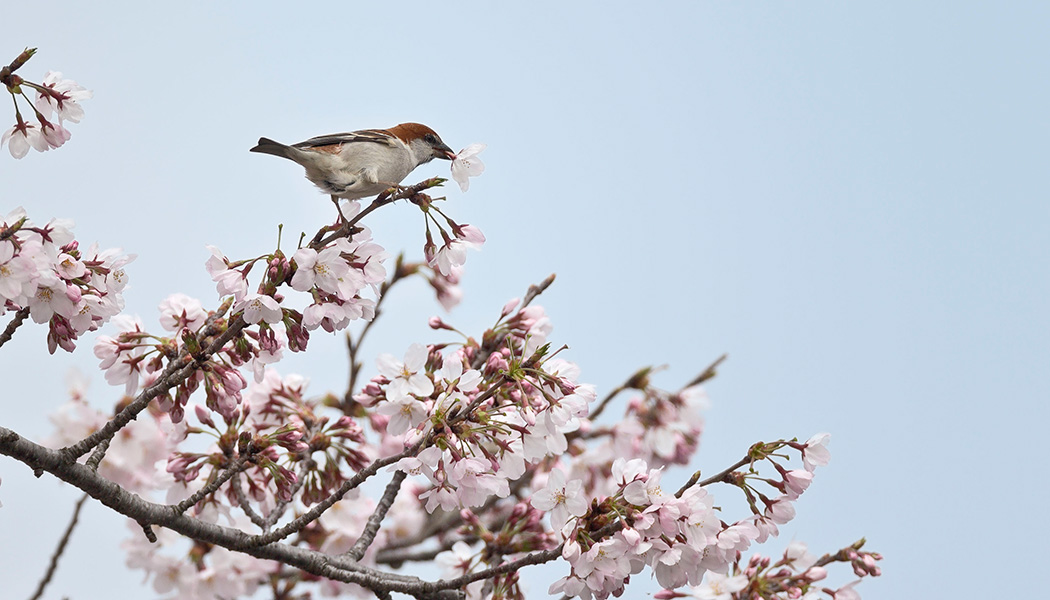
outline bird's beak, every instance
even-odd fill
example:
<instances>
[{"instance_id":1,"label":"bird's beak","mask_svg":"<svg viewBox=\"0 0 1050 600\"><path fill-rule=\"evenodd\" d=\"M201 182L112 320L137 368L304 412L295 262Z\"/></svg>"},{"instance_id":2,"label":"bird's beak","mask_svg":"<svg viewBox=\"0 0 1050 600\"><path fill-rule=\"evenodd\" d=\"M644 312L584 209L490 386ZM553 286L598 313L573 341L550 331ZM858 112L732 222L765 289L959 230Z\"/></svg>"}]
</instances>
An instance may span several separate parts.
<instances>
[{"instance_id":1,"label":"bird's beak","mask_svg":"<svg viewBox=\"0 0 1050 600\"><path fill-rule=\"evenodd\" d=\"M434 148L440 153L439 157L449 160L453 160L456 158L456 154L448 147L444 145Z\"/></svg>"}]
</instances>

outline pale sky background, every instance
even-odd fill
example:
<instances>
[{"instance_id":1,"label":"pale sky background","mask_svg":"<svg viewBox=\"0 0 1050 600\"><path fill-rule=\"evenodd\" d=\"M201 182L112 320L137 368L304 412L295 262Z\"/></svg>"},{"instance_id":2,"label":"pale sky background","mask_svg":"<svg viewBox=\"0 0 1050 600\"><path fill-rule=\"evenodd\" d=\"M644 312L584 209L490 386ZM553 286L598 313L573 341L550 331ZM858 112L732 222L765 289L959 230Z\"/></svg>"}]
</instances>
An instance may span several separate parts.
<instances>
[{"instance_id":1,"label":"pale sky background","mask_svg":"<svg viewBox=\"0 0 1050 600\"><path fill-rule=\"evenodd\" d=\"M261 134L290 143L320 134L418 121L432 125L454 149L485 141L487 171L466 194L449 187L449 214L484 230L489 243L468 258L464 302L447 319L476 334L493 321L503 303L554 271L559 280L541 299L584 379L608 391L641 365L667 364L657 381L676 388L725 351L731 355L708 390L713 402L696 467L712 473L735 459L754 441L832 432L832 460L798 504L798 518L760 552L774 555L795 538L822 554L865 536L884 555L883 576L859 587L864 599L1029 597L1032 573L1043 572L1048 525L1042 501L1050 491L1038 452L1049 420L1048 399L1050 210L1047 190L1050 4L1033 2L808 2L550 3L343 3L80 3L20 2L5 6L0 58L5 64L28 45L41 49L21 74L35 81L54 68L96 92L66 148L16 161L0 152L3 212L23 204L33 219L72 218L78 239L133 252L126 309L156 328L156 304L178 290L214 303L214 287L203 268L208 242L239 258L273 250L278 222L286 225L285 243L331 219L332 208L291 163L246 152ZM0 457L0 596L26 599L42 573L78 494L48 476L36 481L22 464ZM45 415L65 401L64 375L74 366L94 375L90 396L107 407L120 391L104 384L86 337L75 354L47 357L44 327L26 325L0 353L0 423L37 439L51 431ZM47 598L155 598L123 564L124 519L91 501ZM412 341L437 341L425 318L441 312L422 283L396 291L366 351L401 354ZM311 392L341 391L347 374L341 339L317 334L308 360L288 364L312 378ZM370 221L378 243L419 256L423 229L415 207L398 204ZM656 589L645 574L627 591L640 598ZM448 172L443 161L419 168L413 180ZM840 568L830 583L844 584L852 575Z\"/></svg>"}]
</instances>

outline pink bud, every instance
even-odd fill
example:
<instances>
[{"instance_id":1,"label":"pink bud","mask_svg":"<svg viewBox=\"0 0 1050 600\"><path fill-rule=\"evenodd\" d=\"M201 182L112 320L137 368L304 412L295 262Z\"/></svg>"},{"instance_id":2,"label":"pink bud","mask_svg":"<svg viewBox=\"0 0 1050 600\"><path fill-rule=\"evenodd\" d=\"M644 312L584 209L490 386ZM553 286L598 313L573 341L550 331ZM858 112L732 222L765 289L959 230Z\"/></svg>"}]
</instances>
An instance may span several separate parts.
<instances>
[{"instance_id":1,"label":"pink bud","mask_svg":"<svg viewBox=\"0 0 1050 600\"><path fill-rule=\"evenodd\" d=\"M209 412L206 408L198 404L195 404L194 408L198 421L205 425L210 427L215 428L215 425Z\"/></svg>"},{"instance_id":2,"label":"pink bud","mask_svg":"<svg viewBox=\"0 0 1050 600\"><path fill-rule=\"evenodd\" d=\"M504 305L501 312L501 318L507 316L513 312L517 307L520 301L520 298L513 298Z\"/></svg>"}]
</instances>

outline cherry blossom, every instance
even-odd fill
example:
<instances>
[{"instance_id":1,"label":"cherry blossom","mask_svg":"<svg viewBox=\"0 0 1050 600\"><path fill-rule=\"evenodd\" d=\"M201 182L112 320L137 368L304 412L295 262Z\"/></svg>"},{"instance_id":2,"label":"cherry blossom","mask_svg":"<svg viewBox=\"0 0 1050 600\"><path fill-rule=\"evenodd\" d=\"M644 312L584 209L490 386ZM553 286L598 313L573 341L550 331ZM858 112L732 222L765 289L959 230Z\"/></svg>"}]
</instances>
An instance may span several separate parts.
<instances>
[{"instance_id":1,"label":"cherry blossom","mask_svg":"<svg viewBox=\"0 0 1050 600\"><path fill-rule=\"evenodd\" d=\"M703 584L694 589L693 596L699 600L732 600L734 593L742 590L748 585L748 579L746 575L741 575L729 576L716 573L708 573Z\"/></svg>"},{"instance_id":2,"label":"cherry blossom","mask_svg":"<svg viewBox=\"0 0 1050 600\"><path fill-rule=\"evenodd\" d=\"M487 147L485 144L476 143L468 146L458 153L452 163L451 168L452 177L459 185L462 191L465 192L469 189L469 178L478 176L483 173L485 167L483 162L476 156Z\"/></svg>"},{"instance_id":3,"label":"cherry blossom","mask_svg":"<svg viewBox=\"0 0 1050 600\"><path fill-rule=\"evenodd\" d=\"M0 146L6 143L12 156L17 159L23 158L31 148L41 152L48 150L50 147L39 126L23 122L20 117L17 123L7 130L0 138Z\"/></svg>"},{"instance_id":4,"label":"cherry blossom","mask_svg":"<svg viewBox=\"0 0 1050 600\"><path fill-rule=\"evenodd\" d=\"M830 453L826 447L830 439L830 434L826 433L821 433L813 436L806 443L803 452L803 460L806 470L813 472L817 466L826 466L830 460Z\"/></svg>"},{"instance_id":5,"label":"cherry blossom","mask_svg":"<svg viewBox=\"0 0 1050 600\"><path fill-rule=\"evenodd\" d=\"M273 324L280 323L283 318L283 312L277 300L270 296L262 294L247 294L243 300L237 304L236 309L244 311L244 318L247 323L256 324L262 321L269 324Z\"/></svg>"},{"instance_id":6,"label":"cherry blossom","mask_svg":"<svg viewBox=\"0 0 1050 600\"><path fill-rule=\"evenodd\" d=\"M409 395L405 395L391 401L380 404L377 408L377 413L391 417L387 427L387 432L391 435L400 435L417 426L427 418L428 414L426 406L420 401Z\"/></svg>"},{"instance_id":7,"label":"cherry blossom","mask_svg":"<svg viewBox=\"0 0 1050 600\"><path fill-rule=\"evenodd\" d=\"M85 113L79 101L91 98L94 94L72 80L63 78L61 72L48 71L40 85L48 90L38 90L38 95L35 104L37 110L45 115L49 115L53 112L57 113L60 120L67 120L78 124Z\"/></svg>"},{"instance_id":8,"label":"cherry blossom","mask_svg":"<svg viewBox=\"0 0 1050 600\"><path fill-rule=\"evenodd\" d=\"M413 395L419 397L427 397L434 392L433 382L423 371L427 357L427 348L419 343L410 345L405 354L403 362L397 361L391 354L383 354L378 357L377 364L379 373L390 380L390 384L386 388L387 401L396 402Z\"/></svg>"},{"instance_id":9,"label":"cherry blossom","mask_svg":"<svg viewBox=\"0 0 1050 600\"><path fill-rule=\"evenodd\" d=\"M210 245L206 248L213 254L206 262L206 270L217 284L217 291L222 296L233 295L236 301L242 301L247 291L247 283L243 273L230 268L230 263L218 248Z\"/></svg>"},{"instance_id":10,"label":"cherry blossom","mask_svg":"<svg viewBox=\"0 0 1050 600\"><path fill-rule=\"evenodd\" d=\"M301 291L307 291L316 286L323 291L336 295L345 300L352 298L359 286L354 286L348 278L352 270L340 253L350 251L349 242L341 238L334 244L319 252L309 248L301 248L292 256L297 268L291 282L292 288Z\"/></svg>"},{"instance_id":11,"label":"cherry blossom","mask_svg":"<svg viewBox=\"0 0 1050 600\"><path fill-rule=\"evenodd\" d=\"M586 513L588 505L587 499L582 493L582 482L578 480L566 481L563 471L556 469L549 474L545 487L535 492L532 497L531 502L534 507L543 511L551 511L551 525L556 530L560 530L568 521L570 517L580 517Z\"/></svg>"},{"instance_id":12,"label":"cherry blossom","mask_svg":"<svg viewBox=\"0 0 1050 600\"><path fill-rule=\"evenodd\" d=\"M166 330L176 332L186 329L190 331L196 331L206 322L207 314L199 300L180 293L169 295L157 308L161 312L160 321L161 326Z\"/></svg>"},{"instance_id":13,"label":"cherry blossom","mask_svg":"<svg viewBox=\"0 0 1050 600\"><path fill-rule=\"evenodd\" d=\"M462 266L466 260L466 250L471 249L479 249L486 239L479 228L469 225L455 226L453 229L455 237L450 237L442 230L444 244L438 249L431 243L425 247L425 252L429 265L441 274L446 276L453 272L454 268Z\"/></svg>"}]
</instances>

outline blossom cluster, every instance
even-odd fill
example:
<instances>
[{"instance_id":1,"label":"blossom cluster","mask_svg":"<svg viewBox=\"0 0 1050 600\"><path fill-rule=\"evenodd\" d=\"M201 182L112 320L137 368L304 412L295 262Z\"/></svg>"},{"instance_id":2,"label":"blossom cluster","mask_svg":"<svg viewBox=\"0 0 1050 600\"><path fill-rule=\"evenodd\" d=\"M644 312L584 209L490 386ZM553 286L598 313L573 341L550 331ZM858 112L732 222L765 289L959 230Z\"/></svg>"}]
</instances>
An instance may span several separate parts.
<instances>
[{"instance_id":1,"label":"blossom cluster","mask_svg":"<svg viewBox=\"0 0 1050 600\"><path fill-rule=\"evenodd\" d=\"M299 330L312 331L320 327L330 332L345 329L353 320L374 318L375 301L361 295L369 289L378 297L379 286L386 278L385 262L387 255L381 246L373 242L368 228L361 228L349 239L341 237L320 248L310 246L299 248L289 260L280 252L256 259L232 262L215 247L208 247L213 254L205 266L216 283L220 296L233 296L235 311L243 311L246 322L253 324L264 322L269 325L285 322L293 351L304 349L307 335ZM309 294L311 302L303 311L282 307L283 296L276 291L283 284L297 291ZM260 261L266 261L266 273L256 292L250 292L247 278L253 267ZM348 211L357 212L361 206L354 201Z\"/></svg>"},{"instance_id":2,"label":"blossom cluster","mask_svg":"<svg viewBox=\"0 0 1050 600\"><path fill-rule=\"evenodd\" d=\"M124 308L123 291L128 281L123 267L135 257L125 255L118 249L101 250L96 243L84 250L74 238L72 220L53 219L43 226L34 225L20 206L0 221L0 315L9 310L26 311L35 323L49 325L48 346L52 354L58 347L71 352L79 335L97 329Z\"/></svg>"},{"instance_id":3,"label":"blossom cluster","mask_svg":"<svg viewBox=\"0 0 1050 600\"><path fill-rule=\"evenodd\" d=\"M417 455L403 458L391 468L426 477L430 487L420 497L429 513L439 508L446 511L481 506L490 496L505 497L510 494L510 482L521 478L528 468L546 457L559 455L568 448L566 435L576 430L595 396L593 386L578 383L579 368L561 359L545 357L549 321L540 307L526 307L512 315L513 307L508 307L495 331L503 332L499 347L483 348L471 344L447 355L417 344L409 347L402 362L387 354L378 360L379 375L354 399L365 406L376 408L373 420L383 437L382 447L394 452L420 442L426 446Z\"/></svg>"},{"instance_id":4,"label":"blossom cluster","mask_svg":"<svg viewBox=\"0 0 1050 600\"><path fill-rule=\"evenodd\" d=\"M63 78L62 73L48 70L42 82L38 84L26 80L14 73L35 54L36 49L27 49L9 65L0 70L0 83L4 84L14 100L16 123L2 134L0 145L7 144L12 157L23 158L31 148L40 152L60 147L72 136L64 125L65 121L79 123L85 113L80 102L92 97L92 93L72 80ZM27 121L22 115L18 105L19 96L29 102L22 86L36 91L36 98L29 103L34 115L35 122Z\"/></svg>"},{"instance_id":5,"label":"blossom cluster","mask_svg":"<svg viewBox=\"0 0 1050 600\"><path fill-rule=\"evenodd\" d=\"M207 408L220 414L230 424L240 419L239 407L247 381L239 368L247 363L256 381L262 381L266 367L279 361L285 348L300 352L307 347L310 332L320 327L330 332L343 329L356 319L372 319L376 300L363 296L371 290L378 295L378 285L385 280L385 251L371 240L368 229L361 228L351 239L339 238L320 248L300 247L289 260L281 251L248 260L231 261L217 248L209 247L211 254L205 265L225 303L216 311L207 311L199 300L177 293L160 303L160 322L167 335L149 334L140 320L124 316L114 320L120 331L116 336L99 336L94 349L109 384L124 384L126 394L133 395L142 386L149 386L174 366L180 366L194 356L198 368L176 386L175 393L162 396L160 406L180 422L189 398L201 386L207 395ZM309 298L309 303L303 311L285 305L284 287ZM245 330L216 348L209 348L235 324ZM262 264L262 276L254 292L249 286L248 274Z\"/></svg>"},{"instance_id":6,"label":"blossom cluster","mask_svg":"<svg viewBox=\"0 0 1050 600\"><path fill-rule=\"evenodd\" d=\"M723 521L714 507L714 498L702 487L693 484L672 495L661 486L662 468L652 469L640 458L627 459L620 457L611 464L611 480L616 484L616 494L596 500L590 507L580 502L581 486L567 484L565 478L552 473L546 488L534 496L533 506L551 511L552 525L563 533L566 540L561 554L571 565L571 573L551 585L550 593L563 593L569 596L607 598L610 594L619 595L628 579L648 565L661 586L670 590L686 585L700 586L709 571L717 577L725 574L752 542L762 542L778 533L777 525L786 523L794 517L792 502L806 487L798 484L788 493L771 500L760 493L762 508L752 503L752 515L729 523ZM821 433L806 443L778 442L753 446L751 454L753 460L766 459L780 467L775 451L792 446L809 458L804 472L812 474L812 468L827 462L826 435ZM741 486L749 496L757 493L742 473L733 476L727 475L724 482ZM785 476L781 481L769 482L775 489L799 478ZM616 530L604 538L602 532L610 527Z\"/></svg>"},{"instance_id":7,"label":"blossom cluster","mask_svg":"<svg viewBox=\"0 0 1050 600\"><path fill-rule=\"evenodd\" d=\"M858 579L834 589L815 584L828 576L826 565L837 562L850 563L857 578L882 575L877 563L882 557L877 553L868 552L861 549L865 542L862 540L833 554L829 554L819 558L809 552L806 544L799 541L790 542L784 552L782 558L775 560L755 553L744 565L738 560L727 574L709 573L702 584L679 591L664 590L653 596L659 600L672 600L678 598L694 598L698 600L743 600L748 599L781 600L819 600L825 598L837 600L859 600L860 596L854 588L862 580Z\"/></svg>"}]
</instances>

